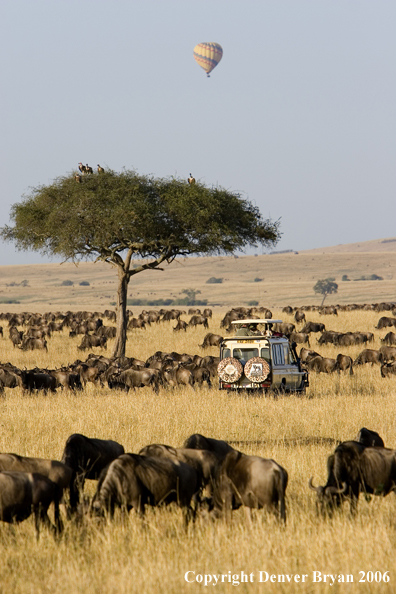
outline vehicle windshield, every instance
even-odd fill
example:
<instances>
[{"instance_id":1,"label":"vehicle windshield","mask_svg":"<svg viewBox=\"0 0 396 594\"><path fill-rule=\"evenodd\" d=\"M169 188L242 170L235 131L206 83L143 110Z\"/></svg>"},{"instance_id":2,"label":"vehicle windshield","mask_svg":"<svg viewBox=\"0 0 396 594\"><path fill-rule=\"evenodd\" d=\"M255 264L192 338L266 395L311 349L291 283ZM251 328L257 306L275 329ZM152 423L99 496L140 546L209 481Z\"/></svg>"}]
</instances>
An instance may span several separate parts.
<instances>
[{"instance_id":1,"label":"vehicle windshield","mask_svg":"<svg viewBox=\"0 0 396 594\"><path fill-rule=\"evenodd\" d=\"M237 359L243 359L245 362L253 357L257 357L259 356L259 352L258 348L242 348L238 347L233 349L233 357Z\"/></svg>"}]
</instances>

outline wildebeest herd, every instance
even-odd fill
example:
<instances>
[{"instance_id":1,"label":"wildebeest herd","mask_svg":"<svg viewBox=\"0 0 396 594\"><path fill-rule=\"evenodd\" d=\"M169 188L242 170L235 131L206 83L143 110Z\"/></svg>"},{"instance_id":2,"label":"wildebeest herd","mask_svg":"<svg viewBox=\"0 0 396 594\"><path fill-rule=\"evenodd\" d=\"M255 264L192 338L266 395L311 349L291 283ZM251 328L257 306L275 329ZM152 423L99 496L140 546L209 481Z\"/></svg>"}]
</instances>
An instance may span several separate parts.
<instances>
[{"instance_id":1,"label":"wildebeest herd","mask_svg":"<svg viewBox=\"0 0 396 594\"><path fill-rule=\"evenodd\" d=\"M69 520L78 519L80 524L87 517L114 516L116 508L129 512L133 509L140 517L144 516L146 506L159 507L174 503L182 509L186 526L199 514L204 513L207 519L229 518L232 511L244 505L247 510L264 508L274 513L282 522L286 522L286 491L288 480L288 472L274 460L245 454L235 449L225 441L194 434L187 438L182 447L154 444L147 445L137 453L125 453L123 446L115 441L87 437L80 434L73 434L67 440L60 461L25 457L14 454L0 454L0 520L10 523L23 521L33 513L38 538L41 521L58 536L64 528L59 506L64 502ZM351 512L355 513L360 493L385 496L396 489L396 450L385 448L382 438L374 431L362 428L354 440L340 443L327 461L328 475L326 485L315 487L311 478L308 486L316 492L319 510L324 514L330 514L346 500L350 500ZM97 480L96 491L92 498L83 495L84 483L86 479ZM50 503L54 503L55 527L51 522L47 514Z\"/></svg>"},{"instance_id":2,"label":"wildebeest herd","mask_svg":"<svg viewBox=\"0 0 396 594\"><path fill-rule=\"evenodd\" d=\"M201 513L214 517L229 516L232 510L242 506L248 508L265 508L275 512L283 522L286 518L285 496L288 479L288 472L273 460L248 455L234 449L226 442L196 434L187 439L182 447L151 443L137 453L125 453L123 446L115 441L86 437L80 434L72 434L67 441L59 461L24 457L13 454L0 454L0 495L1 519L6 522L21 521L34 514L37 534L41 521L58 535L64 528L59 506L65 501L68 518L114 514L116 508L134 509L142 516L147 505L159 506L174 502L182 508L187 523ZM60 387L79 391L89 382L97 382L112 389L120 388L126 390L149 385L156 393L160 387L211 385L217 374L218 357L158 351L145 361L130 357L113 359L91 353L85 361L78 360L59 369L19 369L11 364L0 364L0 389L21 387L26 391L54 392ZM328 460L328 477L326 485L315 487L311 478L308 485L317 493L318 505L322 512L331 512L348 499L354 514L360 493L385 496L396 488L396 450L385 448L382 439L374 432L362 428L355 440L340 443ZM114 312L74 314L69 313L40 316L27 314L4 314L0 317L9 322L9 337L13 345L23 349L39 348L48 349L47 341L53 333L68 327L71 337L83 333L83 340L93 336L106 339L114 336L114 329L107 334L103 319L114 320ZM381 365L381 376L396 372L395 333L389 332L382 341L384 345L378 350L364 348L354 360L340 353L335 360L303 347L300 352L301 361L309 370L318 372L347 371L353 374L353 368L368 363ZM286 323L277 329L296 342L308 343L304 335L318 334L317 344L349 345L355 344L366 346L373 341L373 333L368 331L342 333L326 330L325 325L308 321L305 317L308 308L284 313L293 314L296 322L306 324L297 332L295 325ZM181 311L146 312L135 318L142 326L129 325L134 329L162 321L180 320ZM272 318L271 312L238 307L226 314L221 324L227 331L232 320L257 315ZM206 313L189 312L192 317L184 329L200 324L207 328L210 315ZM89 502L82 496L85 480L98 480L96 492ZM222 336L208 333L199 347L219 346ZM393 325L394 318L380 318L376 328L382 329ZM52 502L54 506L55 527L49 520L47 512ZM80 349L105 346L100 341L97 345L81 343ZM322 315L337 315L337 308L327 308Z\"/></svg>"}]
</instances>

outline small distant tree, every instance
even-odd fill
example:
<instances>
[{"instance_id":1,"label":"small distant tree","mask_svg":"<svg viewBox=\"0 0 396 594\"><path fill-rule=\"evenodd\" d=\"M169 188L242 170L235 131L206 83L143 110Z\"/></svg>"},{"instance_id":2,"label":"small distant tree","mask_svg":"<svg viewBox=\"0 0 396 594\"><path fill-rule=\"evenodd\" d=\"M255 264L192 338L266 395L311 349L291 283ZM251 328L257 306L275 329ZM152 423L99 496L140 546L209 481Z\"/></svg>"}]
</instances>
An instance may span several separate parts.
<instances>
[{"instance_id":1,"label":"small distant tree","mask_svg":"<svg viewBox=\"0 0 396 594\"><path fill-rule=\"evenodd\" d=\"M350 281L350 280L347 274L345 274L343 275L341 280L344 281Z\"/></svg>"},{"instance_id":2,"label":"small distant tree","mask_svg":"<svg viewBox=\"0 0 396 594\"><path fill-rule=\"evenodd\" d=\"M186 288L181 291L181 294L185 294L186 296L187 301L186 305L194 305L196 301L196 296L197 294L201 294L201 291L190 288Z\"/></svg>"},{"instance_id":3,"label":"small distant tree","mask_svg":"<svg viewBox=\"0 0 396 594\"><path fill-rule=\"evenodd\" d=\"M214 277L210 277L206 282L208 284L221 284L223 282L223 278L219 277L221 278Z\"/></svg>"},{"instance_id":4,"label":"small distant tree","mask_svg":"<svg viewBox=\"0 0 396 594\"><path fill-rule=\"evenodd\" d=\"M317 281L313 288L315 293L323 295L321 306L323 306L326 297L330 294L334 294L338 292L338 284L334 282L334 278L328 278L326 279L322 279Z\"/></svg>"}]
</instances>

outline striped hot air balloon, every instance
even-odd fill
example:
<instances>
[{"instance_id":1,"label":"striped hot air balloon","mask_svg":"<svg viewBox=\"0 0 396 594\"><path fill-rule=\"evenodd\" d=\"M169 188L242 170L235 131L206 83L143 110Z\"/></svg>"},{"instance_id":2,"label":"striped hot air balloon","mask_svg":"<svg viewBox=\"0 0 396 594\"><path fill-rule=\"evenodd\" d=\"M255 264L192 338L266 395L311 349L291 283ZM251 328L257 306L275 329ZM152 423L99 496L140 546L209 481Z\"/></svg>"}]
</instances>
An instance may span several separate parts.
<instances>
[{"instance_id":1,"label":"striped hot air balloon","mask_svg":"<svg viewBox=\"0 0 396 594\"><path fill-rule=\"evenodd\" d=\"M211 71L215 68L222 58L223 52L222 47L218 43L210 42L199 43L199 44L195 46L193 54L195 59L199 65L204 69L208 77Z\"/></svg>"}]
</instances>

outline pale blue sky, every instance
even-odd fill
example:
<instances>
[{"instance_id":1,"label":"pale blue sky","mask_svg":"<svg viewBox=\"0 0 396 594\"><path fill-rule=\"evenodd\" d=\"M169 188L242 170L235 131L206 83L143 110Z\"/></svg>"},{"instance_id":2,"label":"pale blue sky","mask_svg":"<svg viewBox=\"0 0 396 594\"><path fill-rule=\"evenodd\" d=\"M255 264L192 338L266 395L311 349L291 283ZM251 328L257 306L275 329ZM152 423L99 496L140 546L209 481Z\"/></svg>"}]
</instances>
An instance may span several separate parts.
<instances>
[{"instance_id":1,"label":"pale blue sky","mask_svg":"<svg viewBox=\"0 0 396 594\"><path fill-rule=\"evenodd\" d=\"M396 172L396 5L395 1L303 0L198 0L112 0L0 0L1 38L1 188L0 227L8 222L10 206L33 186L45 183L76 168L79 161L120 170L124 167L160 176L188 177L189 172L207 184L217 184L246 194L266 217L280 218L283 237L277 248L298 250L394 236ZM192 57L195 44L211 40L223 45L223 60L208 79ZM0 265L42 261L38 254L16 253L12 245L0 244Z\"/></svg>"}]
</instances>

